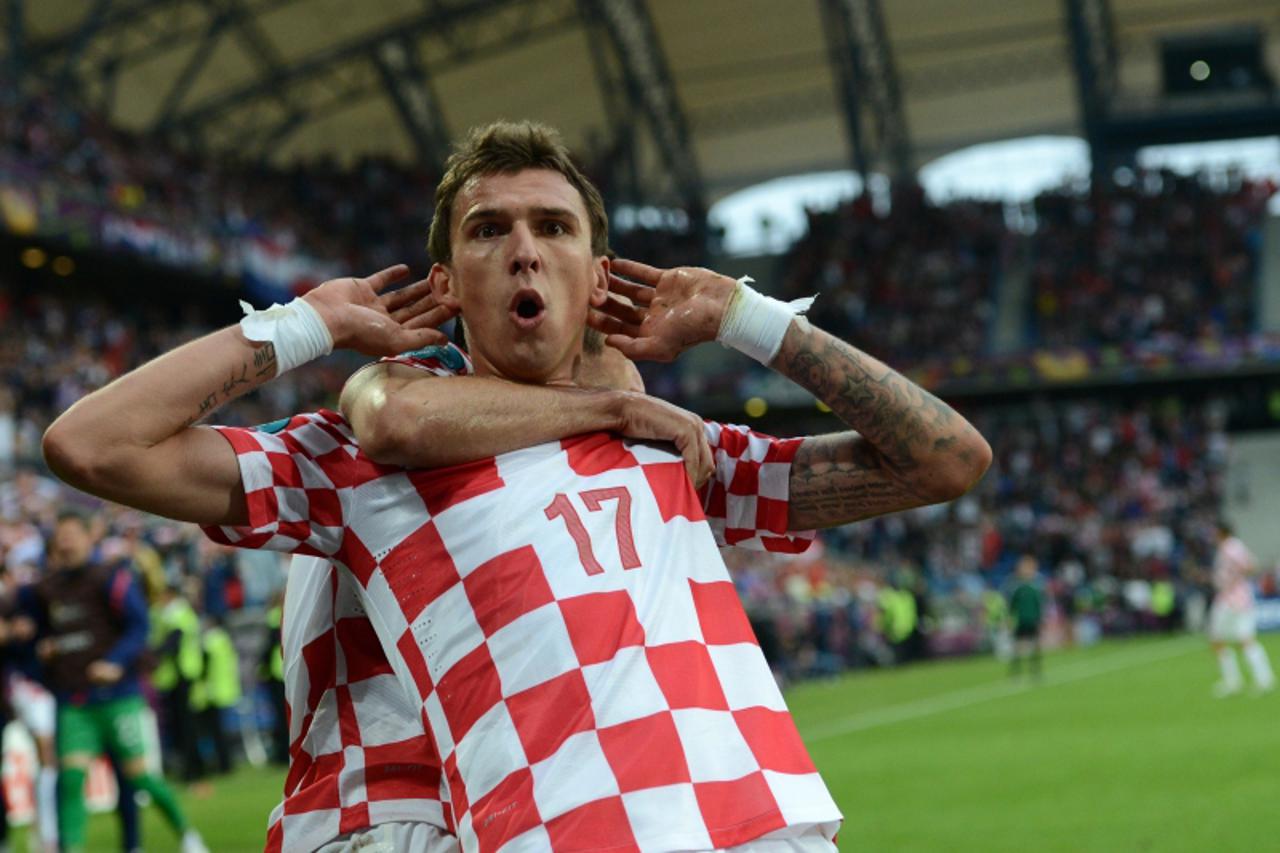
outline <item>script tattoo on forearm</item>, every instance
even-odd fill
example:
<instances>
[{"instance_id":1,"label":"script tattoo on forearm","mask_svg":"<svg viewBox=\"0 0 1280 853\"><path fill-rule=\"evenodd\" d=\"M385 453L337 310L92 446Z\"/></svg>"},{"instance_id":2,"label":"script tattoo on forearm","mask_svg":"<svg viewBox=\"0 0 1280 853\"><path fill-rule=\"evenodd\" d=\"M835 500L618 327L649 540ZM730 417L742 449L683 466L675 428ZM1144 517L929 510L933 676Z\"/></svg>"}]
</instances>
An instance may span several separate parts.
<instances>
[{"instance_id":1,"label":"script tattoo on forearm","mask_svg":"<svg viewBox=\"0 0 1280 853\"><path fill-rule=\"evenodd\" d=\"M250 384L248 377L249 364L245 362L242 366L239 377L233 370L227 381L223 383L222 390L224 400L228 400L233 396L232 391L236 386Z\"/></svg>"},{"instance_id":2,"label":"script tattoo on forearm","mask_svg":"<svg viewBox=\"0 0 1280 853\"><path fill-rule=\"evenodd\" d=\"M269 341L254 352L253 364L256 372L255 376L262 377L270 374L274 369L276 365L276 354L273 343Z\"/></svg>"},{"instance_id":3,"label":"script tattoo on forearm","mask_svg":"<svg viewBox=\"0 0 1280 853\"><path fill-rule=\"evenodd\" d=\"M221 405L227 403L271 377L276 368L277 362L274 346L269 341L254 352L251 363L247 361L242 363L241 367L230 371L227 379L221 383L219 389L209 392L199 405L198 411L185 421L184 426L188 427L198 422ZM254 372L252 379L250 375L251 368Z\"/></svg>"}]
</instances>

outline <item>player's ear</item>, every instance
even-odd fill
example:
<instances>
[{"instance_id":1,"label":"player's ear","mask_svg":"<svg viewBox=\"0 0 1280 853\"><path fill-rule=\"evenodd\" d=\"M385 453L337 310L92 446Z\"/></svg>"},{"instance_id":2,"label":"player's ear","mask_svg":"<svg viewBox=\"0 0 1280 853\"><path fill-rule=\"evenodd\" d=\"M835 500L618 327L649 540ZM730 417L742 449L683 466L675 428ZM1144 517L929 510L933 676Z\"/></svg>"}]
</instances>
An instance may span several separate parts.
<instances>
[{"instance_id":1,"label":"player's ear","mask_svg":"<svg viewBox=\"0 0 1280 853\"><path fill-rule=\"evenodd\" d=\"M595 307L600 307L606 302L609 288L610 259L606 256L601 256L594 259L593 264L593 278L590 296L590 304Z\"/></svg>"},{"instance_id":2,"label":"player's ear","mask_svg":"<svg viewBox=\"0 0 1280 853\"><path fill-rule=\"evenodd\" d=\"M452 276L450 269L446 265L439 263L434 263L428 276L431 290L437 304L455 310L460 310L460 306L457 282Z\"/></svg>"}]
</instances>

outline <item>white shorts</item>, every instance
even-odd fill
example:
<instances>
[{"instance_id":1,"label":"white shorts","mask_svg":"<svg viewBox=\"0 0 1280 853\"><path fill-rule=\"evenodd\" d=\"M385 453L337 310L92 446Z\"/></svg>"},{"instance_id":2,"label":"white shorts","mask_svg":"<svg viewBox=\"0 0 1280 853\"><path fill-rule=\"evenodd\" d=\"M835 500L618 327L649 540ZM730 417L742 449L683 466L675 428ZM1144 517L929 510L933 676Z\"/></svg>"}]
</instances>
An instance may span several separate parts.
<instances>
[{"instance_id":1,"label":"white shorts","mask_svg":"<svg viewBox=\"0 0 1280 853\"><path fill-rule=\"evenodd\" d=\"M456 837L433 825L420 822L390 822L348 834L318 848L314 853L401 853L406 850L415 853L459 853L460 847Z\"/></svg>"},{"instance_id":2,"label":"white shorts","mask_svg":"<svg viewBox=\"0 0 1280 853\"><path fill-rule=\"evenodd\" d=\"M1210 610L1209 619L1209 636L1212 641L1230 643L1244 643L1254 640L1256 633L1256 617L1254 608L1239 609L1215 600Z\"/></svg>"},{"instance_id":3,"label":"white shorts","mask_svg":"<svg viewBox=\"0 0 1280 853\"><path fill-rule=\"evenodd\" d=\"M10 680L10 699L16 717L34 738L53 737L55 733L56 721L56 701L52 693L38 683L24 676L14 674Z\"/></svg>"}]
</instances>

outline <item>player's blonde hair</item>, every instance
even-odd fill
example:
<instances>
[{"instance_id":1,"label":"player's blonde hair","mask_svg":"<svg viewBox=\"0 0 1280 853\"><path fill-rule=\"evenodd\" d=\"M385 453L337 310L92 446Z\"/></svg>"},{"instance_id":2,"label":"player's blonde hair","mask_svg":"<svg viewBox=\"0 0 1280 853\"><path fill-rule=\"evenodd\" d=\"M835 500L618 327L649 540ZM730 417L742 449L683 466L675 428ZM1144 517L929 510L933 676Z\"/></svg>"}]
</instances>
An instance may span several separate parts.
<instances>
[{"instance_id":1,"label":"player's blonde hair","mask_svg":"<svg viewBox=\"0 0 1280 853\"><path fill-rule=\"evenodd\" d=\"M546 169L559 172L579 191L589 219L592 253L597 256L606 255L608 243L608 220L601 194L575 165L559 133L546 125L528 121L517 122L499 121L472 130L446 163L446 171L436 189L435 208L428 236L428 250L433 261L444 264L451 262L451 225L453 204L462 187L473 177L500 174L512 174L531 169Z\"/></svg>"}]
</instances>

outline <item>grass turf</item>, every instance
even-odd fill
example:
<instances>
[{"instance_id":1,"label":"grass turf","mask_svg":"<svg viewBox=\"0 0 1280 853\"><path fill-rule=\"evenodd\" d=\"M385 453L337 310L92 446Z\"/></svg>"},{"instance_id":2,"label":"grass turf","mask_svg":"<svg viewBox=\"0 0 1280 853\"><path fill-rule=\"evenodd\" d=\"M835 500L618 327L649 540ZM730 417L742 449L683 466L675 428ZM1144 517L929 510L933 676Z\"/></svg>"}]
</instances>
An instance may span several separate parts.
<instances>
[{"instance_id":1,"label":"grass turf","mask_svg":"<svg viewBox=\"0 0 1280 853\"><path fill-rule=\"evenodd\" d=\"M1179 637L1114 642L1047 656L1044 682L1031 686L1009 680L1002 665L988 658L938 662L893 671L858 674L794 687L786 696L811 752L847 818L839 840L842 851L1138 851L1162 853L1275 849L1280 843L1280 812L1274 801L1280 789L1280 693L1215 700L1208 692L1217 672L1202 639ZM217 783L207 799L183 794L183 804L214 852L261 851L267 813L280 796L280 770L244 768ZM177 851L177 843L151 809L143 827L148 852ZM90 850L118 850L113 816L95 816L90 826ZM1280 666L1280 635L1264 638L1274 661Z\"/></svg>"},{"instance_id":2,"label":"grass turf","mask_svg":"<svg viewBox=\"0 0 1280 853\"><path fill-rule=\"evenodd\" d=\"M1033 686L1010 682L1003 666L990 659L939 663L797 687L787 695L797 723L846 818L840 837L840 850L891 851L1160 851L1237 851L1275 849L1280 842L1280 811L1274 807L1280 761L1280 693L1215 700L1209 692L1217 670L1201 638L1178 637L1115 642L1047 657L1044 682ZM1273 659L1280 663L1280 637L1265 638Z\"/></svg>"}]
</instances>

